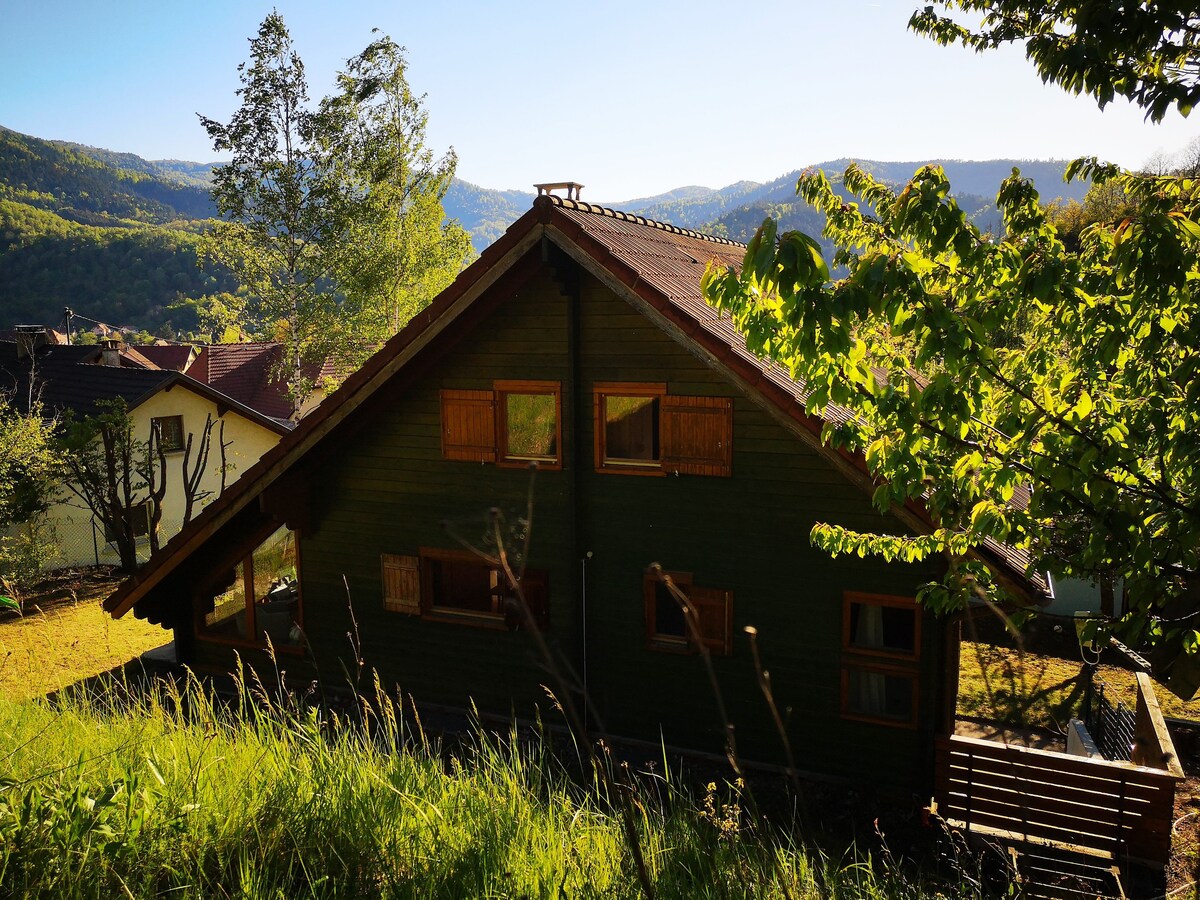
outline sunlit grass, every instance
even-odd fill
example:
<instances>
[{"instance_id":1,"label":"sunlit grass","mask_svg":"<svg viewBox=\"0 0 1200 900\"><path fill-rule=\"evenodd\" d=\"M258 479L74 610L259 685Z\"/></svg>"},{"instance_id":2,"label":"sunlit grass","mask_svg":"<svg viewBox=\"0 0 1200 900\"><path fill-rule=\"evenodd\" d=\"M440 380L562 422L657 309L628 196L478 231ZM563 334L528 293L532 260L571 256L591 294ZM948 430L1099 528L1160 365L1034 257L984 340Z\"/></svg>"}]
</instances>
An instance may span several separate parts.
<instances>
[{"instance_id":1,"label":"sunlit grass","mask_svg":"<svg viewBox=\"0 0 1200 900\"><path fill-rule=\"evenodd\" d=\"M1084 683L1081 677L1083 666L1082 660L1070 660L1028 652L1021 654L1015 649L964 640L961 649L958 713L1018 725L1022 724L1049 727L1064 727L1071 717L1081 717ZM1137 691L1135 674L1128 670L1108 663L1097 667L1096 678L1105 685L1108 697L1119 699L1130 709L1135 709ZM1200 700L1184 701L1156 682L1155 689L1163 714L1169 717L1200 720Z\"/></svg>"},{"instance_id":2,"label":"sunlit grass","mask_svg":"<svg viewBox=\"0 0 1200 900\"><path fill-rule=\"evenodd\" d=\"M146 651L170 641L172 633L130 615L115 621L102 610L100 603L118 583L115 578L79 578L32 596L25 605L23 617L9 614L0 619L0 698L14 700L41 696L81 680L123 665Z\"/></svg>"},{"instance_id":3,"label":"sunlit grass","mask_svg":"<svg viewBox=\"0 0 1200 900\"><path fill-rule=\"evenodd\" d=\"M217 703L193 680L184 687L123 699L119 682L106 692L70 695L56 703L0 701L0 727L8 748L0 751L0 895L74 897L156 896L283 897L638 897L642 894L613 799L600 784L549 753L540 733L496 736L478 730L450 752L424 736L415 720L402 721L393 702L378 699L348 713L357 723L295 704L271 702L259 687L241 692L256 702ZM699 799L669 774L633 779L630 796L638 837L656 894L661 897L917 898L938 895L928 883L850 853L837 862L802 852L785 830L751 823L738 785L714 785ZM971 891L953 883L946 896L970 897Z\"/></svg>"}]
</instances>

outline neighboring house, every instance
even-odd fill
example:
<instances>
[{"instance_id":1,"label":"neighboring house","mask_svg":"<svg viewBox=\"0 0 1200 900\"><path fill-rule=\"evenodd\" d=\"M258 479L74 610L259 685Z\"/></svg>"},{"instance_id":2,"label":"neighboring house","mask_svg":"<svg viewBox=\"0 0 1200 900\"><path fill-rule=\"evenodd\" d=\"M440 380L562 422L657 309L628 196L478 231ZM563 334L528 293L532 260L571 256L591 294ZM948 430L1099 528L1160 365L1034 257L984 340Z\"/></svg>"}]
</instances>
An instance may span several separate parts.
<instances>
[{"instance_id":1,"label":"neighboring house","mask_svg":"<svg viewBox=\"0 0 1200 900\"><path fill-rule=\"evenodd\" d=\"M142 356L161 369L188 373L190 367L197 357L198 353L197 349L191 345L182 343L164 343L141 346L137 348Z\"/></svg>"},{"instance_id":2,"label":"neighboring house","mask_svg":"<svg viewBox=\"0 0 1200 900\"><path fill-rule=\"evenodd\" d=\"M146 442L156 421L167 451L167 490L162 502L159 537L163 544L181 528L185 502L180 469L184 446L190 433L198 441L208 416L215 422L210 457L198 488L210 495L204 503L216 498L222 484L221 455L218 443L222 428L227 451L225 481L231 483L286 433L287 428L178 372L144 367L124 352L114 348L44 344L28 336L21 342L0 341L0 390L10 393L19 407L26 408L31 398L40 399L46 414L61 418L69 413L79 419L101 412L103 401L121 399L127 404L136 440ZM60 555L48 563L49 567L119 562L119 557L103 527L79 499L65 487L48 515L61 545ZM133 511L141 559L149 554L149 509L142 504ZM195 465L195 450L189 464Z\"/></svg>"},{"instance_id":3,"label":"neighboring house","mask_svg":"<svg viewBox=\"0 0 1200 900\"><path fill-rule=\"evenodd\" d=\"M452 284L104 604L116 618L129 611L174 630L180 660L201 670L229 670L237 653L266 673L268 635L292 684L355 670L351 632L367 665L418 702L523 717L551 705L542 686L554 684L513 613L502 574L463 546L487 543L489 508L504 510L509 552L520 552L532 461L538 464L525 588L534 616L591 696L595 729L617 737L721 754L725 737L707 677L689 641L680 612L651 567L659 562L698 608L702 629L745 759L781 764L784 750L761 693L744 627L753 625L799 768L896 791L928 790L933 780L933 737L952 728L957 685L958 624L914 604L917 588L942 574L938 563L904 564L851 556L831 558L808 542L816 521L873 531L924 532L930 527L920 508L875 511L863 461L821 444L823 421L804 411L805 390L780 367L755 359L729 321L704 304L698 284L708 262L740 265L744 246L580 202L540 195L532 208ZM984 556L1016 591L1035 594L1022 554L997 548ZM299 597L285 581L298 573Z\"/></svg>"}]
</instances>

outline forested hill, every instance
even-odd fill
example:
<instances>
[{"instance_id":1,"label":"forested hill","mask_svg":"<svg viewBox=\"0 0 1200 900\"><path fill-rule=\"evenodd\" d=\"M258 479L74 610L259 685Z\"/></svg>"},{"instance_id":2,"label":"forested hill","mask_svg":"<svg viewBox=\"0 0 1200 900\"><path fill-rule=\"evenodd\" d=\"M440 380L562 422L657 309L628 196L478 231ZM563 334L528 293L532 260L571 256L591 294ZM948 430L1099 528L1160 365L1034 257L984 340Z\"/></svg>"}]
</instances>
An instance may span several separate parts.
<instances>
[{"instance_id":1,"label":"forested hill","mask_svg":"<svg viewBox=\"0 0 1200 900\"><path fill-rule=\"evenodd\" d=\"M208 193L213 164L173 160L148 161L133 154L37 138L0 128L0 328L18 321L56 323L66 305L91 318L167 335L197 328L193 301L209 294L236 291L239 287L225 271L197 266L196 237L215 212ZM819 236L823 219L795 195L797 170L766 183L741 181L716 189L691 185L648 197L612 203L585 195L585 199L661 221L746 241L768 214L780 220L783 229L797 229ZM1034 179L1044 199L1083 197L1086 184L1063 184L1064 162L997 160L979 162L942 160L958 201L984 230L999 231L994 199L1000 184L1015 166ZM470 232L476 249L481 251L531 206L533 190L493 190L455 179L445 199L446 213ZM863 166L885 182L901 186L922 163L862 161ZM836 160L818 164L836 183L849 160Z\"/></svg>"}]
</instances>

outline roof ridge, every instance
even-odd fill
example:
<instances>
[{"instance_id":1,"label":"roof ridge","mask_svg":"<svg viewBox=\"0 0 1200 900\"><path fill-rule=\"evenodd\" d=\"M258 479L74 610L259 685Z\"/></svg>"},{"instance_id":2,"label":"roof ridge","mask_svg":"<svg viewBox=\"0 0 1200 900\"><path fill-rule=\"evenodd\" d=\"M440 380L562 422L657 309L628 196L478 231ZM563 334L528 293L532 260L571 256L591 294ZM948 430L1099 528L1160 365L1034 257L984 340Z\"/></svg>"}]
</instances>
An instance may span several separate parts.
<instances>
[{"instance_id":1,"label":"roof ridge","mask_svg":"<svg viewBox=\"0 0 1200 900\"><path fill-rule=\"evenodd\" d=\"M562 207L605 216L712 243L743 248L747 245L732 240L684 228L667 223L583 201L567 199L553 194L544 194L535 199L535 203L543 202Z\"/></svg>"}]
</instances>

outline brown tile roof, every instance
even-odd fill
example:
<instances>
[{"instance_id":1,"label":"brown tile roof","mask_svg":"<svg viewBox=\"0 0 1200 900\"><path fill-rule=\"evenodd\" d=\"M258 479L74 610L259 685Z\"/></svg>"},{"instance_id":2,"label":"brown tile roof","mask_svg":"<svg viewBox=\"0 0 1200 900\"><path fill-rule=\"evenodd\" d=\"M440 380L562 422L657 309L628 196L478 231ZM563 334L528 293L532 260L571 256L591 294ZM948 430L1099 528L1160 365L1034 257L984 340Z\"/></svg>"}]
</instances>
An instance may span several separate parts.
<instances>
[{"instance_id":1,"label":"brown tile roof","mask_svg":"<svg viewBox=\"0 0 1200 900\"><path fill-rule=\"evenodd\" d=\"M192 346L185 344L168 344L166 345L158 345L140 346L138 349L141 354L160 368L187 373L189 365L195 354L195 350Z\"/></svg>"},{"instance_id":2,"label":"brown tile roof","mask_svg":"<svg viewBox=\"0 0 1200 900\"><path fill-rule=\"evenodd\" d=\"M407 360L509 268L513 268L548 237L609 284L616 284L655 310L669 326L684 335L749 389L754 390L807 430L816 446L825 421L805 411L806 389L777 364L754 357L727 317L719 316L702 298L699 281L709 261L738 266L744 257L745 245L583 202L547 195L536 197L532 209L520 218L448 287L299 424L157 554L105 601L105 609L118 617L145 596L215 529L243 508L300 457L335 431L340 423L406 364ZM1027 555L1010 547L989 554L1017 583L1041 590L1036 575L1030 580ZM820 452L870 486L862 458L822 446ZM928 521L918 503L907 507L908 520ZM844 420L850 413L838 406L826 412L829 419Z\"/></svg>"},{"instance_id":3,"label":"brown tile roof","mask_svg":"<svg viewBox=\"0 0 1200 900\"><path fill-rule=\"evenodd\" d=\"M276 342L246 342L241 343L205 345L188 371L190 376L272 418L289 419L295 409L288 395L287 379L277 377L285 350L284 345ZM333 369L327 362L303 365L302 371L305 376L315 381L324 375L326 367Z\"/></svg>"}]
</instances>

